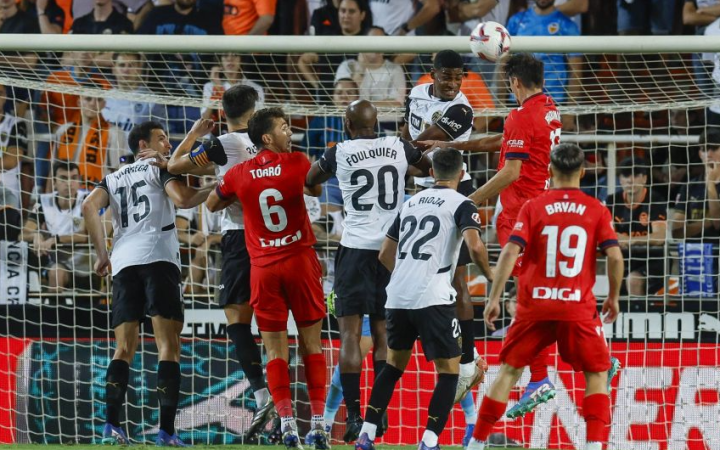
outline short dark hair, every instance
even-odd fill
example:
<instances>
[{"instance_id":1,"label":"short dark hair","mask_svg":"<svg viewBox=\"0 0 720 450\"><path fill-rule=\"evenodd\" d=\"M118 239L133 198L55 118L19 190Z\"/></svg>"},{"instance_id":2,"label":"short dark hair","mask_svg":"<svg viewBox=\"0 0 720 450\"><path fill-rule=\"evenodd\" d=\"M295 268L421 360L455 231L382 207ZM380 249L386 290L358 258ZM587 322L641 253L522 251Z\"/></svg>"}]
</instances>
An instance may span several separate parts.
<instances>
[{"instance_id":1,"label":"short dark hair","mask_svg":"<svg viewBox=\"0 0 720 450\"><path fill-rule=\"evenodd\" d=\"M633 158L632 156L623 159L618 165L619 175L629 177L640 175L648 175L649 171L647 161L641 158Z\"/></svg>"},{"instance_id":2,"label":"short dark hair","mask_svg":"<svg viewBox=\"0 0 720 450\"><path fill-rule=\"evenodd\" d=\"M511 56L505 65L505 70L507 78L516 77L524 87L529 88L543 87L544 77L544 65L542 61L536 58L531 53L518 53Z\"/></svg>"},{"instance_id":3,"label":"short dark hair","mask_svg":"<svg viewBox=\"0 0 720 450\"><path fill-rule=\"evenodd\" d=\"M222 97L222 104L226 117L231 120L238 119L249 111L255 108L256 104L259 99L259 94L257 90L251 86L235 84L225 91Z\"/></svg>"},{"instance_id":4,"label":"short dark hair","mask_svg":"<svg viewBox=\"0 0 720 450\"><path fill-rule=\"evenodd\" d=\"M55 162L52 167L52 171L53 177L56 177L59 170L65 170L70 172L77 169L79 173L79 168L77 164L73 162L69 161L60 160Z\"/></svg>"},{"instance_id":5,"label":"short dark hair","mask_svg":"<svg viewBox=\"0 0 720 450\"><path fill-rule=\"evenodd\" d=\"M564 143L554 147L550 154L551 163L553 168L561 174L567 175L571 175L581 169L585 160L584 152L578 145L570 143Z\"/></svg>"},{"instance_id":6,"label":"short dark hair","mask_svg":"<svg viewBox=\"0 0 720 450\"><path fill-rule=\"evenodd\" d=\"M287 120L285 113L281 108L276 107L272 108L266 108L256 111L249 121L248 124L248 133L251 140L257 147L259 149L264 147L262 137L270 132L274 126L275 119L283 119Z\"/></svg>"},{"instance_id":7,"label":"short dark hair","mask_svg":"<svg viewBox=\"0 0 720 450\"><path fill-rule=\"evenodd\" d=\"M706 131L701 134L698 143L700 145L700 149L703 149L703 147L720 147L720 129L713 127L709 127Z\"/></svg>"},{"instance_id":8,"label":"short dark hair","mask_svg":"<svg viewBox=\"0 0 720 450\"><path fill-rule=\"evenodd\" d=\"M461 152L453 148L449 147L444 149L440 149L433 152L432 157L432 164L434 175L437 180L450 180L454 178L459 174L463 167L463 161Z\"/></svg>"},{"instance_id":9,"label":"short dark hair","mask_svg":"<svg viewBox=\"0 0 720 450\"><path fill-rule=\"evenodd\" d=\"M464 63L461 55L457 52L453 50L442 50L436 54L433 63L433 67L435 70L448 69L453 69L457 68L464 69Z\"/></svg>"},{"instance_id":10,"label":"short dark hair","mask_svg":"<svg viewBox=\"0 0 720 450\"><path fill-rule=\"evenodd\" d=\"M153 130L158 129L165 131L163 126L158 121L146 121L134 126L130 132L128 138L128 144L134 155L137 155L139 148L139 144L140 140L150 141Z\"/></svg>"}]
</instances>

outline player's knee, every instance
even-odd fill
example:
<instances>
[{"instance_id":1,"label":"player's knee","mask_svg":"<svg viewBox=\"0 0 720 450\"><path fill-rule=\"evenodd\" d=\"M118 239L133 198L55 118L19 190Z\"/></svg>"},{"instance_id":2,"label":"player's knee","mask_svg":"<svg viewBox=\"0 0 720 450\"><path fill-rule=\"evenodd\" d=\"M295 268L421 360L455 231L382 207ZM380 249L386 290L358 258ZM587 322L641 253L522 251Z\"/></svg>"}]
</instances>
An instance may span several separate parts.
<instances>
[{"instance_id":1,"label":"player's knee","mask_svg":"<svg viewBox=\"0 0 720 450\"><path fill-rule=\"evenodd\" d=\"M509 377L519 378L522 374L524 370L524 368L517 368L509 365L505 363L502 363L500 371L500 375L511 376Z\"/></svg>"},{"instance_id":2,"label":"player's knee","mask_svg":"<svg viewBox=\"0 0 720 450\"><path fill-rule=\"evenodd\" d=\"M129 338L131 339L116 339L116 347L113 359L123 360L129 363L131 362L134 356L138 343L137 339Z\"/></svg>"}]
</instances>

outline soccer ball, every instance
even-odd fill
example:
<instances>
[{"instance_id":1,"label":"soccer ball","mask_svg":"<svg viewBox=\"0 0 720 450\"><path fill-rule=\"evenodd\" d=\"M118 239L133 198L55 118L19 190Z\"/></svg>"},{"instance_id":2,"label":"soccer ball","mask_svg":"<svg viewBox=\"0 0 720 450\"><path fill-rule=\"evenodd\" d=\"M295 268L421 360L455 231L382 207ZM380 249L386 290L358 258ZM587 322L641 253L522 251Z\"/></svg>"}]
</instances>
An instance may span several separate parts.
<instances>
[{"instance_id":1,"label":"soccer ball","mask_svg":"<svg viewBox=\"0 0 720 450\"><path fill-rule=\"evenodd\" d=\"M502 58L509 52L511 45L511 38L509 33L504 26L496 22L489 21L489 22L480 23L472 32L470 36L470 48L474 54L483 59L494 62Z\"/></svg>"}]
</instances>

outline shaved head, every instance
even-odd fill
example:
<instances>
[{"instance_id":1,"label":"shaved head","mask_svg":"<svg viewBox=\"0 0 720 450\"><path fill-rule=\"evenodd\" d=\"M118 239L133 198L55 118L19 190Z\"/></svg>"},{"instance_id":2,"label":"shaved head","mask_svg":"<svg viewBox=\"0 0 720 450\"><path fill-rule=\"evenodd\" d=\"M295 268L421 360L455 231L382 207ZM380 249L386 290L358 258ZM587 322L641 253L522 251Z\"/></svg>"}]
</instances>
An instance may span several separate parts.
<instances>
[{"instance_id":1,"label":"shaved head","mask_svg":"<svg viewBox=\"0 0 720 450\"><path fill-rule=\"evenodd\" d=\"M345 115L346 122L346 126L351 135L360 130L365 130L369 129L374 131L377 123L377 109L369 100L355 100L347 107Z\"/></svg>"}]
</instances>

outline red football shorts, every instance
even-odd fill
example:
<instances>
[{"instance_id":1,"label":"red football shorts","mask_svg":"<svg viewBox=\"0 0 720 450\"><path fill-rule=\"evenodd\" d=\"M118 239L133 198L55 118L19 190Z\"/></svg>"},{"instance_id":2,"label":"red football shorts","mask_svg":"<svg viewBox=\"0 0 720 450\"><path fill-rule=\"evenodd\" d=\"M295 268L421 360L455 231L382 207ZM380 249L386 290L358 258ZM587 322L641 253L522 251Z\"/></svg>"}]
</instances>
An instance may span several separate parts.
<instances>
[{"instance_id":1,"label":"red football shorts","mask_svg":"<svg viewBox=\"0 0 720 450\"><path fill-rule=\"evenodd\" d=\"M581 321L539 321L517 320L513 321L505 338L499 357L501 361L515 368L521 368L529 365L541 351L553 343L557 342L559 354L563 360L572 366L575 371L592 372L603 372L610 368L610 357L601 320L597 318Z\"/></svg>"},{"instance_id":2,"label":"red football shorts","mask_svg":"<svg viewBox=\"0 0 720 450\"><path fill-rule=\"evenodd\" d=\"M287 322L291 310L298 328L303 328L311 325L324 318L326 314L326 309L322 284L322 274L320 265L314 250L309 248L275 263L262 267L253 266L251 272L251 295L250 304L254 309L257 324L260 331L274 332L287 330Z\"/></svg>"},{"instance_id":3,"label":"red football shorts","mask_svg":"<svg viewBox=\"0 0 720 450\"><path fill-rule=\"evenodd\" d=\"M507 218L501 213L496 220L496 232L499 243L502 249L507 243L515 225L516 220ZM512 276L519 277L522 266L523 253L521 253L517 259L512 272Z\"/></svg>"}]
</instances>

